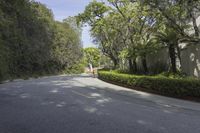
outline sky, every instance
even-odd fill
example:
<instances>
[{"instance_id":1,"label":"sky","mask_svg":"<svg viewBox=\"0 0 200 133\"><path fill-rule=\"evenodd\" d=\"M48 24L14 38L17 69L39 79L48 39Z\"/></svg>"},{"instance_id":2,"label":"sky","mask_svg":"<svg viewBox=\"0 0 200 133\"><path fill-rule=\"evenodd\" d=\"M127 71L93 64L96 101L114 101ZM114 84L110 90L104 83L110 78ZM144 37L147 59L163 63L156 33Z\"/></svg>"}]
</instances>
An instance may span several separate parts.
<instances>
[{"instance_id":1,"label":"sky","mask_svg":"<svg viewBox=\"0 0 200 133\"><path fill-rule=\"evenodd\" d=\"M85 7L88 3L92 1L93 0L34 0L40 2L44 4L50 9L52 10L54 14L54 18L59 21L61 21L66 18L70 16L74 16L84 11ZM90 36L89 29L91 28L87 27L84 27L83 30L82 36L83 46L86 47L95 46L92 42L92 38Z\"/></svg>"}]
</instances>

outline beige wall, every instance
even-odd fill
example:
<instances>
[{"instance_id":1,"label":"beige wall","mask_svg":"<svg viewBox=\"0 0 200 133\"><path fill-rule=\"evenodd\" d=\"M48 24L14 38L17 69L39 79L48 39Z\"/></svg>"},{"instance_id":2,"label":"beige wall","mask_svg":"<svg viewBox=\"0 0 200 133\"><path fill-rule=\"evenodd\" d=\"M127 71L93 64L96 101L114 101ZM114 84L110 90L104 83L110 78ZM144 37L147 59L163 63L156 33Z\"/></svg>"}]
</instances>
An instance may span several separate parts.
<instances>
[{"instance_id":1,"label":"beige wall","mask_svg":"<svg viewBox=\"0 0 200 133\"><path fill-rule=\"evenodd\" d=\"M166 48L164 48L162 49L156 53L154 54L149 54L147 57L147 65L149 69L150 72L153 73L158 73L163 71L164 69L165 71L168 70L170 61L169 58L168 49Z\"/></svg>"},{"instance_id":2,"label":"beige wall","mask_svg":"<svg viewBox=\"0 0 200 133\"><path fill-rule=\"evenodd\" d=\"M181 56L182 62L181 60L181 65L183 72L190 76L192 76L200 78L200 44L193 45L181 44L180 43L181 52ZM150 72L151 73L158 73L165 70L165 71L169 69L170 60L167 48L164 48L162 49L156 53L152 54L149 54L147 57L147 65ZM137 59L137 64L138 70L143 71L143 67L142 64L141 59L139 56ZM123 69L128 69L128 61L126 60L124 60L120 62L122 70ZM188 34L194 34L194 30L192 26L191 28L188 32L190 33ZM197 18L197 23L200 28L200 17ZM177 65L179 68L180 64L180 61L177 60ZM191 25L193 24L191 23L190 23Z\"/></svg>"},{"instance_id":3,"label":"beige wall","mask_svg":"<svg viewBox=\"0 0 200 133\"><path fill-rule=\"evenodd\" d=\"M195 45L184 46L186 47L181 50L181 59L182 59L181 63L182 71L189 76L197 77L200 78L200 45L197 44ZM162 49L161 51L155 54L148 55L147 58L148 66L150 70L155 72L158 68L159 71L159 67L162 67L162 65L166 66L166 68L161 68L161 70L165 69L166 70L169 66L170 61L169 59L169 55L167 49Z\"/></svg>"},{"instance_id":4,"label":"beige wall","mask_svg":"<svg viewBox=\"0 0 200 133\"><path fill-rule=\"evenodd\" d=\"M186 47L181 50L181 57L182 61L181 64L183 72L189 76L199 77L200 79L200 45L191 45L189 46L184 46ZM147 57L147 65L150 72L151 73L158 73L163 71L165 70L166 72L169 68L170 61L168 52L167 48L164 48L158 52L154 54L149 54ZM138 69L142 71L143 69L143 68L140 56L137 60L138 65ZM177 64L178 66L178 61Z\"/></svg>"},{"instance_id":5,"label":"beige wall","mask_svg":"<svg viewBox=\"0 0 200 133\"><path fill-rule=\"evenodd\" d=\"M181 59L182 59L181 63L182 71L188 75L189 76L199 77L200 79L200 45L189 45L191 46L187 46L181 50ZM147 56L148 66L151 71L153 70L155 72L156 69L159 69L160 66L159 65L162 67L162 63L165 67L166 65L166 68L162 68L163 69L167 69L169 66L170 61L169 59L169 55L167 49L162 49L161 51L155 54Z\"/></svg>"},{"instance_id":6,"label":"beige wall","mask_svg":"<svg viewBox=\"0 0 200 133\"><path fill-rule=\"evenodd\" d=\"M183 72L185 72L187 74L191 76L199 77L200 79L200 45L190 45L192 46L187 46L186 48L181 51L182 64L182 68Z\"/></svg>"},{"instance_id":7,"label":"beige wall","mask_svg":"<svg viewBox=\"0 0 200 133\"><path fill-rule=\"evenodd\" d=\"M186 46L182 47L181 54L181 60L182 58L181 64L183 72L189 76L192 76L200 78L200 45L196 44L198 45L184 45ZM153 54L149 54L147 57L147 65L150 72L151 73L158 73L163 71L167 71L169 68L170 61L168 52L167 48L164 48L162 49L156 53ZM143 71L143 68L142 64L141 59L139 56L137 59L137 64L138 70ZM120 67L122 68L125 69L128 69L128 61L124 61L124 64L122 63L123 62L119 63L124 65ZM177 64L178 66L178 61Z\"/></svg>"},{"instance_id":8,"label":"beige wall","mask_svg":"<svg viewBox=\"0 0 200 133\"><path fill-rule=\"evenodd\" d=\"M147 61L147 66L150 73L150 74L154 74L159 73L165 71L167 71L169 67L169 57L167 48L164 48L162 49L156 53L147 55L146 57ZM138 57L137 60L137 64L138 70L143 71L143 67L142 62L140 57Z\"/></svg>"}]
</instances>

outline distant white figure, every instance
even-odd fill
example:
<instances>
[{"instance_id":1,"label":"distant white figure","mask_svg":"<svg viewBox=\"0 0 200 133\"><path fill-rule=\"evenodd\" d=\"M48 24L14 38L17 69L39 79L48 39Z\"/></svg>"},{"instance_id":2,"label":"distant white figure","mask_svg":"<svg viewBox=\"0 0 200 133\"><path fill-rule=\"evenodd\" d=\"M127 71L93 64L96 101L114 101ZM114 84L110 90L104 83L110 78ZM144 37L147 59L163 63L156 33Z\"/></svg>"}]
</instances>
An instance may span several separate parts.
<instances>
[{"instance_id":1,"label":"distant white figure","mask_svg":"<svg viewBox=\"0 0 200 133\"><path fill-rule=\"evenodd\" d=\"M93 72L93 67L91 63L89 63L89 66L90 72Z\"/></svg>"},{"instance_id":2,"label":"distant white figure","mask_svg":"<svg viewBox=\"0 0 200 133\"><path fill-rule=\"evenodd\" d=\"M93 67L91 63L89 63L90 72L92 73L94 78L95 78L95 69L94 71Z\"/></svg>"}]
</instances>

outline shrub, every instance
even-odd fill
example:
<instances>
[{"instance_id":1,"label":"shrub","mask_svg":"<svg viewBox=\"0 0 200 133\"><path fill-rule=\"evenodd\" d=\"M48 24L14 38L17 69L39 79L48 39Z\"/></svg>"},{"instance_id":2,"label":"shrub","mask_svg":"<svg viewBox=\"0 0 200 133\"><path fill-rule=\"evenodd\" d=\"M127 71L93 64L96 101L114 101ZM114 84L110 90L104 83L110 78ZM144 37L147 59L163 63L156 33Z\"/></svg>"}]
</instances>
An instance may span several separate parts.
<instances>
[{"instance_id":1,"label":"shrub","mask_svg":"<svg viewBox=\"0 0 200 133\"><path fill-rule=\"evenodd\" d=\"M181 79L171 78L159 76L140 76L136 75L124 74L119 73L110 71L100 71L102 70L98 71L98 77L103 80L114 83L124 86L128 86L132 88L140 88L148 92L152 92L163 95L177 97L200 97L200 81L196 79Z\"/></svg>"},{"instance_id":2,"label":"shrub","mask_svg":"<svg viewBox=\"0 0 200 133\"><path fill-rule=\"evenodd\" d=\"M63 72L63 73L68 74L79 74L83 73L85 68L84 69L84 64L82 63L77 63L79 64L75 64L70 68L66 68Z\"/></svg>"}]
</instances>

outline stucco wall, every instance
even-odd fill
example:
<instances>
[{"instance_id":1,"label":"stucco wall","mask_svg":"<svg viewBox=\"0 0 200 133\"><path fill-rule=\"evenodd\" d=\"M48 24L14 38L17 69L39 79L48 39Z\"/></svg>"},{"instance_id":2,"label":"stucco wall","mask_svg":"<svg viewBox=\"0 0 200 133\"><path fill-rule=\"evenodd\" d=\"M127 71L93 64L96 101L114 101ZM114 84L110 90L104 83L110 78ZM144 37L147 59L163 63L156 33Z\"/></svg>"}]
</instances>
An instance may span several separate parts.
<instances>
[{"instance_id":1,"label":"stucco wall","mask_svg":"<svg viewBox=\"0 0 200 133\"><path fill-rule=\"evenodd\" d=\"M153 74L159 73L165 71L167 71L169 69L170 59L169 61L169 56L167 48L164 48L162 49L156 53L147 55L146 57L147 61L147 66L150 73ZM128 60L120 60L120 69L124 70L128 70L129 69L129 65ZM137 64L137 68L139 72L143 72L144 71L142 63L142 61L141 57L138 57L136 60Z\"/></svg>"},{"instance_id":2,"label":"stucco wall","mask_svg":"<svg viewBox=\"0 0 200 133\"><path fill-rule=\"evenodd\" d=\"M161 49L159 52L158 52L154 54L149 54L147 57L147 65L149 69L150 73L160 73L160 72L168 70L170 62L169 58L168 49L166 48Z\"/></svg>"},{"instance_id":3,"label":"stucco wall","mask_svg":"<svg viewBox=\"0 0 200 133\"><path fill-rule=\"evenodd\" d=\"M200 45L196 44L197 45L189 45L182 49L181 52L181 59L182 59L181 63L182 71L189 76L199 77L200 79ZM147 62L149 70L154 73L158 73L161 70L166 70L170 67L169 66L170 61L168 51L165 47L165 49L163 49L159 52L155 54L151 54L147 56Z\"/></svg>"},{"instance_id":4,"label":"stucco wall","mask_svg":"<svg viewBox=\"0 0 200 133\"><path fill-rule=\"evenodd\" d=\"M196 44L197 45L191 45L187 46L181 50L181 59L182 59L181 63L182 71L189 76L199 77L200 79L200 45ZM155 54L151 54L147 56L147 62L149 70L154 73L158 73L161 70L166 70L170 67L169 66L170 61L168 51L165 47L165 49L163 49L159 52Z\"/></svg>"},{"instance_id":5,"label":"stucco wall","mask_svg":"<svg viewBox=\"0 0 200 133\"><path fill-rule=\"evenodd\" d=\"M148 69L150 74L155 74L165 71L167 71L169 67L169 56L167 48L164 48L162 49L156 53L150 54L146 56L147 64ZM142 63L141 57L138 57L137 60L137 64L138 70L142 72L143 71L144 71Z\"/></svg>"},{"instance_id":6,"label":"stucco wall","mask_svg":"<svg viewBox=\"0 0 200 133\"><path fill-rule=\"evenodd\" d=\"M182 64L182 68L183 72L191 76L200 77L200 45L190 45L192 46L187 46L186 48L181 51Z\"/></svg>"},{"instance_id":7,"label":"stucco wall","mask_svg":"<svg viewBox=\"0 0 200 133\"><path fill-rule=\"evenodd\" d=\"M181 52L181 56L182 62L181 60L181 65L183 72L189 76L199 77L200 79L200 44L195 44L197 45L185 45L183 49L183 46ZM161 73L159 72L167 71L169 68L170 61L169 56L168 49L166 48L164 48L162 49L156 53L147 55L147 65L150 73L152 74ZM137 66L139 71L143 71L143 69L142 62L140 57L138 57L137 60ZM128 69L128 61L125 61L122 68L124 69ZM179 61L178 63L177 61L177 67L178 65Z\"/></svg>"}]
</instances>

